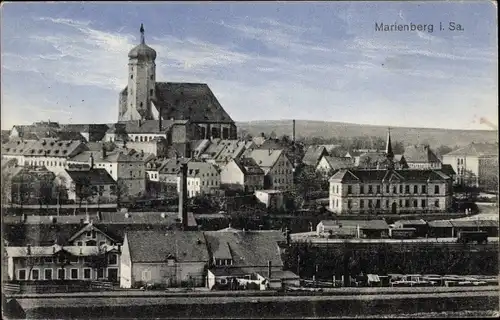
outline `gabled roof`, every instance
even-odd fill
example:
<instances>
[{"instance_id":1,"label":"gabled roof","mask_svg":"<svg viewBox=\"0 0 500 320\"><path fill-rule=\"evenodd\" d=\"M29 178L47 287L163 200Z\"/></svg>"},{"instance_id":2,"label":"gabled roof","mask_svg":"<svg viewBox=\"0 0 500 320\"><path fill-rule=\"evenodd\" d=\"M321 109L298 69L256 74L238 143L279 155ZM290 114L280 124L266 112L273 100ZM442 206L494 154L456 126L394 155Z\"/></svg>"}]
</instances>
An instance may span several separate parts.
<instances>
[{"instance_id":1,"label":"gabled roof","mask_svg":"<svg viewBox=\"0 0 500 320\"><path fill-rule=\"evenodd\" d=\"M188 119L196 123L200 122L205 123L213 122L226 123L234 123L229 114L225 111L207 84L201 83L185 83L163 82L156 82L155 98L153 102L156 108L161 111L163 119Z\"/></svg>"},{"instance_id":2,"label":"gabled roof","mask_svg":"<svg viewBox=\"0 0 500 320\"><path fill-rule=\"evenodd\" d=\"M85 232L91 231L95 231L100 233L106 237L110 240L115 243L120 241L118 241L107 234L101 230L96 226L92 223L90 223L88 224L76 233L70 238L68 240L69 242L73 241L79 237L79 236Z\"/></svg>"},{"instance_id":3,"label":"gabled roof","mask_svg":"<svg viewBox=\"0 0 500 320\"><path fill-rule=\"evenodd\" d=\"M243 157L239 159L232 159L244 175L264 175L264 172L255 161L253 158L245 157Z\"/></svg>"},{"instance_id":4,"label":"gabled roof","mask_svg":"<svg viewBox=\"0 0 500 320\"><path fill-rule=\"evenodd\" d=\"M22 155L34 145L37 143L34 141L30 141L22 139L12 139L6 143L2 143L1 148L1 154L4 155L20 156Z\"/></svg>"},{"instance_id":5,"label":"gabled roof","mask_svg":"<svg viewBox=\"0 0 500 320\"><path fill-rule=\"evenodd\" d=\"M70 158L69 160L75 162L89 162L92 154L95 163L102 162L142 162L144 161L142 157L135 157L129 154L131 152L128 150L115 149L115 150L107 152L105 158L103 155L102 150L96 151L84 151L77 154ZM150 156L150 153L145 155Z\"/></svg>"},{"instance_id":6,"label":"gabled roof","mask_svg":"<svg viewBox=\"0 0 500 320\"><path fill-rule=\"evenodd\" d=\"M87 170L74 170L76 171L69 170L65 170L68 175L72 181L88 184L92 186L101 185L115 185L116 181L112 178L106 170L101 168L94 168Z\"/></svg>"},{"instance_id":7,"label":"gabled roof","mask_svg":"<svg viewBox=\"0 0 500 320\"><path fill-rule=\"evenodd\" d=\"M329 165L331 169L342 169L352 167L354 166L354 162L352 158L343 158L328 156L327 156L322 157L326 160Z\"/></svg>"},{"instance_id":8,"label":"gabled roof","mask_svg":"<svg viewBox=\"0 0 500 320\"><path fill-rule=\"evenodd\" d=\"M420 220L399 220L393 223L396 225L427 225L427 222L422 219L418 219Z\"/></svg>"},{"instance_id":9,"label":"gabled roof","mask_svg":"<svg viewBox=\"0 0 500 320\"><path fill-rule=\"evenodd\" d=\"M62 252L66 252L74 256L88 256L97 254L104 251L105 252L115 251L117 248L113 246L107 246L103 248L99 248L95 246L63 246L55 244L50 246L31 246L28 253L28 247L24 246L25 247L7 247L6 250L9 257L18 257L37 256L41 257L46 256L52 256L58 253Z\"/></svg>"},{"instance_id":10,"label":"gabled roof","mask_svg":"<svg viewBox=\"0 0 500 320\"><path fill-rule=\"evenodd\" d=\"M129 246L130 254L130 258L133 263L156 263L166 262L168 258L174 258L178 263L189 262L207 262L209 258L206 242L202 232L198 231L130 231L126 233L126 238Z\"/></svg>"},{"instance_id":11,"label":"gabled roof","mask_svg":"<svg viewBox=\"0 0 500 320\"><path fill-rule=\"evenodd\" d=\"M498 147L499 149L498 143L472 143L464 147L457 149L446 154L443 156L498 156Z\"/></svg>"},{"instance_id":12,"label":"gabled roof","mask_svg":"<svg viewBox=\"0 0 500 320\"><path fill-rule=\"evenodd\" d=\"M164 174L177 175L179 172L182 163L188 163L193 160L189 158L171 158L166 160L163 164L158 170L160 174Z\"/></svg>"},{"instance_id":13,"label":"gabled roof","mask_svg":"<svg viewBox=\"0 0 500 320\"><path fill-rule=\"evenodd\" d=\"M310 145L307 149L302 160L304 164L312 166L316 166L320 160L322 156L328 156L328 153L325 146L319 145L321 146L314 145Z\"/></svg>"},{"instance_id":14,"label":"gabled roof","mask_svg":"<svg viewBox=\"0 0 500 320\"><path fill-rule=\"evenodd\" d=\"M264 171L266 173L274 166L283 152L283 150L276 150L257 149L249 151L249 156L255 160L255 161Z\"/></svg>"},{"instance_id":15,"label":"gabled roof","mask_svg":"<svg viewBox=\"0 0 500 320\"><path fill-rule=\"evenodd\" d=\"M413 145L405 147L404 156L408 164L409 163L439 163L441 162L435 154L428 145Z\"/></svg>"},{"instance_id":16,"label":"gabled roof","mask_svg":"<svg viewBox=\"0 0 500 320\"><path fill-rule=\"evenodd\" d=\"M111 127L107 132L110 133L116 133L139 134L163 134L167 132L175 125L185 125L190 122L187 120L162 120L161 127L160 131L159 120L134 120L132 121L121 121Z\"/></svg>"},{"instance_id":17,"label":"gabled roof","mask_svg":"<svg viewBox=\"0 0 500 320\"><path fill-rule=\"evenodd\" d=\"M42 139L34 142L24 149L23 155L26 156L43 157L41 156L56 157L70 157L78 153L82 149L84 148L84 143L79 140L69 140L47 139Z\"/></svg>"},{"instance_id":18,"label":"gabled roof","mask_svg":"<svg viewBox=\"0 0 500 320\"><path fill-rule=\"evenodd\" d=\"M283 262L281 258L278 242L286 240L284 236L280 231L250 231L234 230L232 231L206 231L205 234L209 251L212 257L218 258L217 253L227 257L230 254L233 261L233 266L238 267L262 267L267 266L270 260L273 267L283 266Z\"/></svg>"}]
</instances>

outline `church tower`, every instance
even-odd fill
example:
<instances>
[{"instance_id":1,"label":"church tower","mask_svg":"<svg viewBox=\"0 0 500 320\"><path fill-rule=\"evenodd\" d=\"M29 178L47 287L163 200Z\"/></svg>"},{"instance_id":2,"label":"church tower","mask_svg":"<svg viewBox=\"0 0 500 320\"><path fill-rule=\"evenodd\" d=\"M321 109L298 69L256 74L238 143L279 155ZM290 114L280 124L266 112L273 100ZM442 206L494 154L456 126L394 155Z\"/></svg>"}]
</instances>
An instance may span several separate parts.
<instances>
[{"instance_id":1,"label":"church tower","mask_svg":"<svg viewBox=\"0 0 500 320\"><path fill-rule=\"evenodd\" d=\"M119 116L119 121L142 120L153 120L152 105L152 101L155 95L155 78L156 80L155 67L156 51L145 44L144 28L142 24L140 28L141 38L141 42L129 52L128 77L127 95L126 99L126 106L123 111Z\"/></svg>"},{"instance_id":2,"label":"church tower","mask_svg":"<svg viewBox=\"0 0 500 320\"><path fill-rule=\"evenodd\" d=\"M392 148L391 138L390 133L390 129L388 129L387 139L386 146L385 155L389 162L389 169L393 169L394 167L394 154Z\"/></svg>"}]
</instances>

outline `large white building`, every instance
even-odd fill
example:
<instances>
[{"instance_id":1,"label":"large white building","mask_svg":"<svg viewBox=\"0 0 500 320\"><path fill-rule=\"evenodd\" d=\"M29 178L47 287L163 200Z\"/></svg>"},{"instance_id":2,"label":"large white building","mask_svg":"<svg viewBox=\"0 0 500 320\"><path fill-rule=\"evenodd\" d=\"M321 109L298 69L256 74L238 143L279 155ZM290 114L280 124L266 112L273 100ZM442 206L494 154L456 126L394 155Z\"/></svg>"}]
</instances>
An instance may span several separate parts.
<instances>
[{"instance_id":1,"label":"large white building","mask_svg":"<svg viewBox=\"0 0 500 320\"><path fill-rule=\"evenodd\" d=\"M339 214L360 213L388 213L395 214L409 212L443 212L449 210L452 204L452 181L450 177L437 170L395 170L385 169L381 170L359 169L342 169L330 178L329 201L329 207L331 211Z\"/></svg>"},{"instance_id":2,"label":"large white building","mask_svg":"<svg viewBox=\"0 0 500 320\"><path fill-rule=\"evenodd\" d=\"M494 144L482 143L473 143L466 146L450 152L450 153L443 155L443 163L451 165L456 173L456 184L474 186L485 189L497 190L498 186L498 143Z\"/></svg>"}]
</instances>

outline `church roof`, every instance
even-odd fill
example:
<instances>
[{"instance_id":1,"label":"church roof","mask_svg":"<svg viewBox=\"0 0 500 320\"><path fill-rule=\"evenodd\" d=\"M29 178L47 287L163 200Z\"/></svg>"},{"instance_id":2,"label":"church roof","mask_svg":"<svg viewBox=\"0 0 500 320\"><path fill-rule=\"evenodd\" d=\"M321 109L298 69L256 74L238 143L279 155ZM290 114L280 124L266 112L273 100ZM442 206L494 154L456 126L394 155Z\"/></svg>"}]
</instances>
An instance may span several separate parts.
<instances>
[{"instance_id":1,"label":"church roof","mask_svg":"<svg viewBox=\"0 0 500 320\"><path fill-rule=\"evenodd\" d=\"M184 83L162 82L156 82L156 96L153 102L157 109L161 111L163 119L189 119L193 122L200 122L208 123L212 122L233 124L234 122L221 105L207 84L201 83Z\"/></svg>"},{"instance_id":2,"label":"church roof","mask_svg":"<svg viewBox=\"0 0 500 320\"><path fill-rule=\"evenodd\" d=\"M430 148L428 145L412 145L405 148L404 154L405 158L408 163L416 163L441 162L438 158Z\"/></svg>"},{"instance_id":3,"label":"church roof","mask_svg":"<svg viewBox=\"0 0 500 320\"><path fill-rule=\"evenodd\" d=\"M157 55L155 50L147 45L142 43L131 49L128 55L129 59L138 59L143 60L141 59L148 60L155 60Z\"/></svg>"}]
</instances>

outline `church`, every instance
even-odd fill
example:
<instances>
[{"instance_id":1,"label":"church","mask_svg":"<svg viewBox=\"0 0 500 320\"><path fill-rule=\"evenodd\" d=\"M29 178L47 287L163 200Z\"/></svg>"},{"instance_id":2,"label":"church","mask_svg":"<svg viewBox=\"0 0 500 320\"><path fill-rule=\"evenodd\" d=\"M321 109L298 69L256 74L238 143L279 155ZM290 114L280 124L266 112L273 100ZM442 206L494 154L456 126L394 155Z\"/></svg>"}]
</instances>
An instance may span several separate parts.
<instances>
[{"instance_id":1,"label":"church","mask_svg":"<svg viewBox=\"0 0 500 320\"><path fill-rule=\"evenodd\" d=\"M161 120L173 121L180 120L192 126L196 126L197 130L185 129L190 132L196 131L195 136L190 137L186 136L187 140L193 140L217 138L228 139L237 139L237 132L235 123L221 105L207 84L201 83L190 83L160 82L156 81L156 69L155 60L157 56L156 51L145 43L144 28L142 24L140 30L141 36L140 44L131 49L128 55L129 59L128 68L128 85L119 93L119 102L118 123L126 122L149 123L148 127L162 129ZM154 118L153 107L157 109L158 119Z\"/></svg>"}]
</instances>

